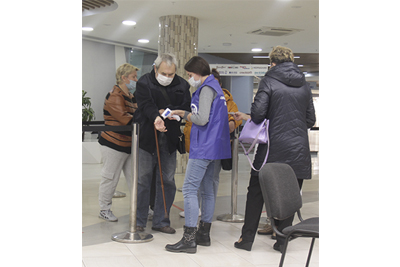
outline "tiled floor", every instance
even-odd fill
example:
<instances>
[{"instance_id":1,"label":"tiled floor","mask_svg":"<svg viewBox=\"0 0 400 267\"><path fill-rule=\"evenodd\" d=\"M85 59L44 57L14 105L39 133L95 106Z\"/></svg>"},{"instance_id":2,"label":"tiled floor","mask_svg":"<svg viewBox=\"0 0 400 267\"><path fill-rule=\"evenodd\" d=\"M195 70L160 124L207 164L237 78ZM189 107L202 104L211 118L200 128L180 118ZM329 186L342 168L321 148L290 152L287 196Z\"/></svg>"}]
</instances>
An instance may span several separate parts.
<instances>
[{"instance_id":1,"label":"tiled floor","mask_svg":"<svg viewBox=\"0 0 400 267\"><path fill-rule=\"evenodd\" d=\"M230 213L231 209L231 172L221 171L219 188L211 234L211 247L198 246L196 254L176 253L167 252L164 248L166 244L175 243L181 239L183 231L184 219L178 216L183 206L183 197L181 192L177 191L174 205L170 212L171 226L177 230L176 234L170 235L151 230L151 221L147 224L146 232L152 234L154 238L151 242L133 244L116 242L111 240L111 235L129 229L129 220L130 198L124 177L121 177L117 190L127 193L127 197L123 198L113 199L113 212L119 218L119 222L106 222L98 218L98 190L100 175L101 164L82 164L82 173L82 266L86 267L137 266L145 267L164 266L184 267L193 266L217 267L236 266L256 266L260 267L278 266L281 254L271 248L275 241L268 236L257 235L251 252L234 248L233 243L238 240L243 223L235 223L223 222L216 219L218 215ZM305 181L303 187L303 206L302 211L303 219L319 215L319 162L317 154L313 152L313 176L312 180ZM306 259L311 239L294 239L289 244L284 266L289 267L305 266ZM238 201L238 214L244 214L245 199L250 171L248 160L241 154L239 160ZM319 241L317 238L313 251L310 266L319 266ZM175 176L177 188L182 186L184 177L183 173ZM260 221L260 226L264 225L267 217L264 212Z\"/></svg>"}]
</instances>

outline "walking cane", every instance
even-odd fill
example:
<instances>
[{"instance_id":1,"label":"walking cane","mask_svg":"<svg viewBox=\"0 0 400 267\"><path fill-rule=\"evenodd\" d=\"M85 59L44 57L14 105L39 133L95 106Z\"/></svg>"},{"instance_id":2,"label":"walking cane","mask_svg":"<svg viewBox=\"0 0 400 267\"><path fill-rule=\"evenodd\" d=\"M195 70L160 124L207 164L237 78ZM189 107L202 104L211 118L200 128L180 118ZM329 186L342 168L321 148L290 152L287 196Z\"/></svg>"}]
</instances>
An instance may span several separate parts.
<instances>
[{"instance_id":1,"label":"walking cane","mask_svg":"<svg viewBox=\"0 0 400 267\"><path fill-rule=\"evenodd\" d=\"M159 148L158 139L157 131L154 125L155 136L157 152L158 161L160 176L161 186L163 199L164 205L165 214L165 218L168 218L168 214L166 205L165 194L163 181L162 170L160 159L160 152Z\"/></svg>"}]
</instances>

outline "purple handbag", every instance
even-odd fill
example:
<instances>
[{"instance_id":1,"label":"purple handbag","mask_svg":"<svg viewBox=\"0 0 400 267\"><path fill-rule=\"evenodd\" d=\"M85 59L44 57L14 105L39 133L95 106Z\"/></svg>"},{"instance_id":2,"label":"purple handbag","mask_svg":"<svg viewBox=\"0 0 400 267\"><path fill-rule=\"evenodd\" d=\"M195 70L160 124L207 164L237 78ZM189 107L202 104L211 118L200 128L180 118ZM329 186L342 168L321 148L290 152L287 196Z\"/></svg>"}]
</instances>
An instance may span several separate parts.
<instances>
[{"instance_id":1,"label":"purple handbag","mask_svg":"<svg viewBox=\"0 0 400 267\"><path fill-rule=\"evenodd\" d=\"M265 119L261 124L255 124L250 118L244 126L238 139L238 140L242 147L244 151L244 153L248 159L252 169L256 171L260 171L265 164L267 160L269 152L269 148L270 144L268 131L269 125L269 120ZM259 170L255 169L248 155L253 148L257 144L268 144L268 147L265 159L262 165ZM251 144L250 148L246 151L245 147L244 147L243 143Z\"/></svg>"}]
</instances>

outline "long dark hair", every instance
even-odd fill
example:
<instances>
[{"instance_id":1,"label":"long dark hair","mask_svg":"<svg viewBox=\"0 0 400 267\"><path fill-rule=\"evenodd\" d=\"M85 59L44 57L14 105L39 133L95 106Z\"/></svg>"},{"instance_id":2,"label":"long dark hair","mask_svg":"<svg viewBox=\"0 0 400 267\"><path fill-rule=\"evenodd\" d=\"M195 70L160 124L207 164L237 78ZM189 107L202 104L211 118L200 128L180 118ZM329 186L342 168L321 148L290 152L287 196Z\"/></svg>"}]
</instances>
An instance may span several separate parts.
<instances>
[{"instance_id":1,"label":"long dark hair","mask_svg":"<svg viewBox=\"0 0 400 267\"><path fill-rule=\"evenodd\" d=\"M207 61L201 57L197 56L194 56L185 64L184 69L189 72L192 72L201 76L206 76L211 74L210 69L210 67Z\"/></svg>"},{"instance_id":2,"label":"long dark hair","mask_svg":"<svg viewBox=\"0 0 400 267\"><path fill-rule=\"evenodd\" d=\"M211 72L213 75L218 81L221 87L222 85L221 78L219 73L216 68L213 68L211 71Z\"/></svg>"}]
</instances>

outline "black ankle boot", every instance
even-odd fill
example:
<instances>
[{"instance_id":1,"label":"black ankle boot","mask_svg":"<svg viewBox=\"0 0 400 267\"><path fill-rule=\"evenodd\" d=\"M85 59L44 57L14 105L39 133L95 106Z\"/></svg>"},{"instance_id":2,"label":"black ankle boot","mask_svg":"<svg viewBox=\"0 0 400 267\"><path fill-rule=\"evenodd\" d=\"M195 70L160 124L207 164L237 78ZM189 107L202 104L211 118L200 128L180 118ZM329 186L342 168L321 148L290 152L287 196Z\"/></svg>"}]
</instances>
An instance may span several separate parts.
<instances>
[{"instance_id":1,"label":"black ankle boot","mask_svg":"<svg viewBox=\"0 0 400 267\"><path fill-rule=\"evenodd\" d=\"M174 244L169 244L165 247L167 251L174 252L196 253L197 249L196 238L196 234L197 228L195 227L188 227L184 226L184 233L182 238L178 243Z\"/></svg>"},{"instance_id":2,"label":"black ankle boot","mask_svg":"<svg viewBox=\"0 0 400 267\"><path fill-rule=\"evenodd\" d=\"M210 241L210 233L211 223L206 223L202 221L200 221L199 227L197 232L196 235L196 241L197 245L208 246L210 246L211 242Z\"/></svg>"},{"instance_id":3,"label":"black ankle boot","mask_svg":"<svg viewBox=\"0 0 400 267\"><path fill-rule=\"evenodd\" d=\"M253 242L249 241L245 241L240 238L239 241L234 243L234 247L239 249L248 250L246 251L251 251L252 246Z\"/></svg>"},{"instance_id":4,"label":"black ankle boot","mask_svg":"<svg viewBox=\"0 0 400 267\"><path fill-rule=\"evenodd\" d=\"M282 253L283 251L283 245L282 245L278 242L277 242L273 245L273 249Z\"/></svg>"}]
</instances>

